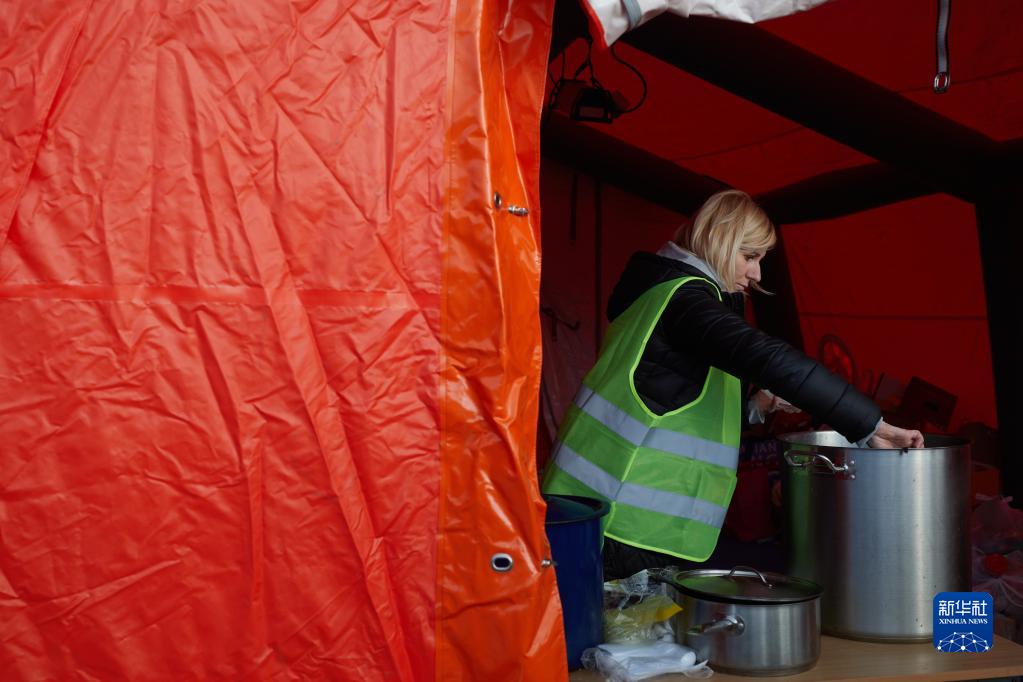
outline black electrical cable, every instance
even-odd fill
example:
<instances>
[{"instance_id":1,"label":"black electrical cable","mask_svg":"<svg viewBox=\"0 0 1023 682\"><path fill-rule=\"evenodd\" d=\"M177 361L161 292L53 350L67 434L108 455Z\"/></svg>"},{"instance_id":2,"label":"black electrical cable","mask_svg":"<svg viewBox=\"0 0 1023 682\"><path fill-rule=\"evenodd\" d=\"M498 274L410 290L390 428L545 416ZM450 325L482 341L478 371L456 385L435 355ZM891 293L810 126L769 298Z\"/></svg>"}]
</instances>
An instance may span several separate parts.
<instances>
[{"instance_id":1,"label":"black electrical cable","mask_svg":"<svg viewBox=\"0 0 1023 682\"><path fill-rule=\"evenodd\" d=\"M585 58L576 71L574 75L575 80L579 78L583 71L588 69L589 73L589 79L592 86L599 89L604 89L600 83L596 78L592 62L592 56L593 40L591 36L587 34L584 38L587 44L587 50Z\"/></svg>"},{"instance_id":2,"label":"black electrical cable","mask_svg":"<svg viewBox=\"0 0 1023 682\"><path fill-rule=\"evenodd\" d=\"M554 110L558 96L565 81L566 66L567 58L567 50L561 53L561 62L560 75L556 80L551 73L549 62L547 66L547 74L553 85L552 86L548 96L548 103L542 115L541 123L546 123L550 117Z\"/></svg>"},{"instance_id":3,"label":"black electrical cable","mask_svg":"<svg viewBox=\"0 0 1023 682\"><path fill-rule=\"evenodd\" d=\"M611 46L610 51L612 57L621 64L633 72L641 81L643 90L641 97L637 103L631 107L620 112L622 114L630 113L637 110L644 103L647 96L648 88L646 80L640 71L634 66L626 61L616 53L617 42Z\"/></svg>"},{"instance_id":4,"label":"black electrical cable","mask_svg":"<svg viewBox=\"0 0 1023 682\"><path fill-rule=\"evenodd\" d=\"M593 40L590 35L584 35L583 38L586 42L586 53L584 58L573 74L571 80L578 80L588 70L589 80L592 87L607 93L606 89L596 77L592 61ZM648 83L639 69L621 57L616 50L617 45L612 45L609 51L613 59L631 71L640 81L642 88L642 94L636 104L628 108L614 113L612 117L636 111L644 104L648 93ZM561 76L556 79L550 72L551 65L548 63L547 74L552 84L546 109L543 118L545 123L553 111L557 97L566 81L566 65L567 59L567 49L561 53Z\"/></svg>"}]
</instances>

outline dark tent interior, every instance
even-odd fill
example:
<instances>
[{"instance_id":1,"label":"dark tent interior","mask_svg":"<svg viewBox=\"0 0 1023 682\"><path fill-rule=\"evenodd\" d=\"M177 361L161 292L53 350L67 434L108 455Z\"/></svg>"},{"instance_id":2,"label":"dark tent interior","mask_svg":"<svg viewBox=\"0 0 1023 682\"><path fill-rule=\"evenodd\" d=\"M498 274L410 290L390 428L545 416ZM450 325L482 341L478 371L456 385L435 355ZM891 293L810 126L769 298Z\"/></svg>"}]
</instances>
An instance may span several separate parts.
<instances>
[{"instance_id":1,"label":"dark tent interior","mask_svg":"<svg viewBox=\"0 0 1023 682\"><path fill-rule=\"evenodd\" d=\"M543 281L541 303L545 360L537 458L544 463L560 417L592 362L607 324L604 311L612 287L632 251L657 249L708 195L727 186L745 190L764 206L780 231L780 242L764 263L764 284L778 296L753 296L746 315L761 328L794 344L875 398L891 422L973 439L976 492L1020 496L1020 468L1008 426L1022 412L1019 308L1014 295L1023 193L1019 162L1023 148L1023 51L1007 27L1023 24L1023 4L1007 1L955 4L948 31L951 86L941 95L934 91L937 3L927 0L898 2L834 0L812 10L754 25L708 18L662 15L622 37L612 53L588 38L591 28L576 0L557 3L542 131ZM619 110L610 122L581 121L574 86L617 92ZM811 424L778 419L770 431L798 430ZM746 490L748 500L770 493Z\"/></svg>"}]
</instances>

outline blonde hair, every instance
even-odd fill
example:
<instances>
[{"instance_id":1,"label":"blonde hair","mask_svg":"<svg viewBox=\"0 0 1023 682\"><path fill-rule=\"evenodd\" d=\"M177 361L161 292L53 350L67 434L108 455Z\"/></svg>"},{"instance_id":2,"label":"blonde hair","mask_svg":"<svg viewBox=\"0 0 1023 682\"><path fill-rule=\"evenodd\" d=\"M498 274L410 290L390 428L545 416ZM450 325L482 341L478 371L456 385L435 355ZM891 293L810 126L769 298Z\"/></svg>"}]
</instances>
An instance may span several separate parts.
<instances>
[{"instance_id":1,"label":"blonde hair","mask_svg":"<svg viewBox=\"0 0 1023 682\"><path fill-rule=\"evenodd\" d=\"M727 190L716 193L707 199L694 216L676 231L673 241L707 262L718 274L726 291L734 292L733 274L736 255L741 250L769 250L776 244L777 238L774 226L764 211L744 192L737 190ZM752 282L751 289L770 294Z\"/></svg>"}]
</instances>

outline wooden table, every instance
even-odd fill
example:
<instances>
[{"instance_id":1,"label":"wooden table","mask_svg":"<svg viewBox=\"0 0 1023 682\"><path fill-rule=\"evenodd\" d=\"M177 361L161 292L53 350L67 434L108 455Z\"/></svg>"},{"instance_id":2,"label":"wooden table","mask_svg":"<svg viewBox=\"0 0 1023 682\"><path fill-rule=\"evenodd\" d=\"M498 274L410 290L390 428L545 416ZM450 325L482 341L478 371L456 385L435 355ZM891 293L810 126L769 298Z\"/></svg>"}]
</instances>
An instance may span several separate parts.
<instances>
[{"instance_id":1,"label":"wooden table","mask_svg":"<svg viewBox=\"0 0 1023 682\"><path fill-rule=\"evenodd\" d=\"M930 643L912 644L889 644L869 643L823 636L821 657L814 669L795 675L776 678L756 678L715 673L708 682L749 682L756 679L769 680L776 679L791 682L858 680L887 681L950 681L983 679L1023 675L1023 646L997 636L992 649L984 653L944 653L936 651ZM570 674L570 682L599 682L604 678L591 671L578 671ZM682 675L667 675L651 679L660 682L692 682Z\"/></svg>"}]
</instances>

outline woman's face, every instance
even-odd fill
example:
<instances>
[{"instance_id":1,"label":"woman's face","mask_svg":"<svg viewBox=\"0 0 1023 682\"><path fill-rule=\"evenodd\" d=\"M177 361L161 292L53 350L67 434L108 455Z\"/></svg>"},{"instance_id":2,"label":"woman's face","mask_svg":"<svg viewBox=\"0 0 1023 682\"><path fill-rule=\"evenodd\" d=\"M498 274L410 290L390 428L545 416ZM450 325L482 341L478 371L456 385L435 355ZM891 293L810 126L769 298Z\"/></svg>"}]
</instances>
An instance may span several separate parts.
<instances>
[{"instance_id":1,"label":"woman's face","mask_svg":"<svg viewBox=\"0 0 1023 682\"><path fill-rule=\"evenodd\" d=\"M759 282L761 278L760 262L765 254L765 250L757 250L740 248L735 257L732 283L735 291L747 294L751 283Z\"/></svg>"}]
</instances>

